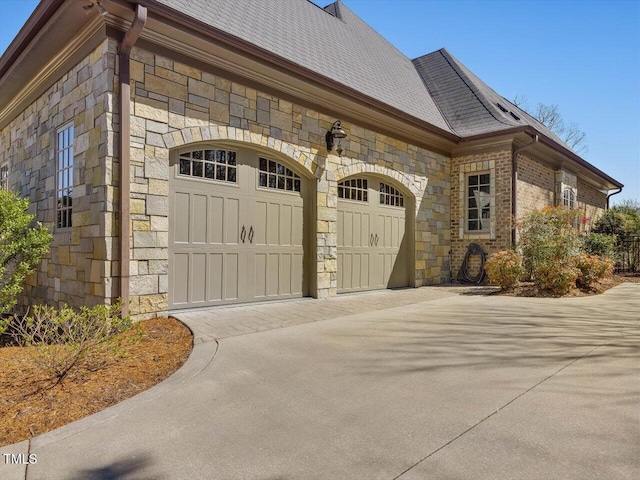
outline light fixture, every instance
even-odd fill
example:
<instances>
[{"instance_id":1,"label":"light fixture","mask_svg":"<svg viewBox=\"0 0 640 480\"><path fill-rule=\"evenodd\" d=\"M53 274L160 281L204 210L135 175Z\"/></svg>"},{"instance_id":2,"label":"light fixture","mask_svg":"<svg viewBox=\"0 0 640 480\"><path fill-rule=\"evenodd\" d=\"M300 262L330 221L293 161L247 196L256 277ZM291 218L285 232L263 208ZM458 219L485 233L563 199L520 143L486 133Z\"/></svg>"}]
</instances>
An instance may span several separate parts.
<instances>
[{"instance_id":1,"label":"light fixture","mask_svg":"<svg viewBox=\"0 0 640 480\"><path fill-rule=\"evenodd\" d=\"M337 139L336 151L340 157L343 150L341 145L343 139L347 137L346 133L343 129L340 120L336 120L332 125L331 130L327 131L326 136L327 150L330 151L334 149L334 144Z\"/></svg>"}]
</instances>

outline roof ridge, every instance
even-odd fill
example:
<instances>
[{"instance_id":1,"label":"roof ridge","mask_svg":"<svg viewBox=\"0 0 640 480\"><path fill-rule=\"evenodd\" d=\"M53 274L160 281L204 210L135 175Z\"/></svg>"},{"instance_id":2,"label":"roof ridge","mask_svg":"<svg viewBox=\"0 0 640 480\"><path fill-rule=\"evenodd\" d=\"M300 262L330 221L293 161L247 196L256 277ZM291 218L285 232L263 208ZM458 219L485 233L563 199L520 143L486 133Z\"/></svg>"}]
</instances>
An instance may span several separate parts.
<instances>
[{"instance_id":1,"label":"roof ridge","mask_svg":"<svg viewBox=\"0 0 640 480\"><path fill-rule=\"evenodd\" d=\"M501 115L497 115L497 110L489 99L476 87L475 83L460 67L460 62L444 48L436 51L441 54L469 89L491 115L495 119L500 123L512 126L521 126L521 124L508 121ZM489 86L485 84L486 87L492 90ZM503 97L494 91L498 96ZM477 77L480 82L483 81Z\"/></svg>"},{"instance_id":2,"label":"roof ridge","mask_svg":"<svg viewBox=\"0 0 640 480\"><path fill-rule=\"evenodd\" d=\"M440 102L435 100L435 94L426 81L423 75L421 75L417 68L416 63L418 60L438 52L444 48L421 56L411 60L412 64L418 73L429 95L433 100L433 102L440 113L442 117L451 130L453 132L457 135L461 136L449 120L440 106Z\"/></svg>"}]
</instances>

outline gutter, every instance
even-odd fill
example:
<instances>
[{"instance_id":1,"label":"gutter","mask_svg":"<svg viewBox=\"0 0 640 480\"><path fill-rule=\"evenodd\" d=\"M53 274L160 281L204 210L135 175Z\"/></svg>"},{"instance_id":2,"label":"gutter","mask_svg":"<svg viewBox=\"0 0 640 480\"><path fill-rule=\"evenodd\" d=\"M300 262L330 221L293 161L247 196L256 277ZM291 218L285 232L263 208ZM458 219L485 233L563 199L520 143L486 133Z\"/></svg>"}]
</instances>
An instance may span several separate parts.
<instances>
[{"instance_id":1,"label":"gutter","mask_svg":"<svg viewBox=\"0 0 640 480\"><path fill-rule=\"evenodd\" d=\"M512 185L511 194L511 208L512 222L515 222L517 215L517 179L518 167L517 156L523 151L535 145L539 141L539 137L536 133L532 138L531 142L513 150L512 153L512 168L511 181ZM516 242L516 230L514 224L511 229L511 242L514 246Z\"/></svg>"},{"instance_id":2,"label":"gutter","mask_svg":"<svg viewBox=\"0 0 640 480\"><path fill-rule=\"evenodd\" d=\"M392 106L332 79L319 74L308 68L297 64L289 60L231 34L193 18L156 0L143 0L156 15L163 17L181 27L185 27L194 31L215 41L220 42L242 53L267 66L291 73L296 76L321 87L348 97L357 102L409 124L415 127L455 143L461 142L461 137L454 133L423 120ZM131 3L137 0L124 0Z\"/></svg>"},{"instance_id":3,"label":"gutter","mask_svg":"<svg viewBox=\"0 0 640 480\"><path fill-rule=\"evenodd\" d=\"M45 0L38 4L34 11L0 58L0 77L2 77L24 51L27 46L38 34L47 22L64 2L64 0Z\"/></svg>"},{"instance_id":4,"label":"gutter","mask_svg":"<svg viewBox=\"0 0 640 480\"><path fill-rule=\"evenodd\" d=\"M573 161L593 174L599 177L617 188L622 188L624 185L585 160L568 148L561 145L552 139L539 132L534 128L530 126L522 126L498 131L474 135L461 139L460 145L474 141L482 140L507 135L511 135L521 133L525 133L532 137L539 136L539 143L563 155L568 157Z\"/></svg>"},{"instance_id":5,"label":"gutter","mask_svg":"<svg viewBox=\"0 0 640 480\"><path fill-rule=\"evenodd\" d=\"M623 188L621 185L618 190L614 192L607 195L606 202L606 210L609 210L610 206L610 198L615 195L620 194Z\"/></svg>"},{"instance_id":6,"label":"gutter","mask_svg":"<svg viewBox=\"0 0 640 480\"><path fill-rule=\"evenodd\" d=\"M120 157L120 198L119 247L120 279L120 296L122 303L122 317L128 316L130 299L129 290L130 264L130 113L130 102L131 98L130 87L130 54L133 47L144 27L147 19L147 8L137 3L133 22L122 40L119 52L119 97L120 131L119 147Z\"/></svg>"}]
</instances>

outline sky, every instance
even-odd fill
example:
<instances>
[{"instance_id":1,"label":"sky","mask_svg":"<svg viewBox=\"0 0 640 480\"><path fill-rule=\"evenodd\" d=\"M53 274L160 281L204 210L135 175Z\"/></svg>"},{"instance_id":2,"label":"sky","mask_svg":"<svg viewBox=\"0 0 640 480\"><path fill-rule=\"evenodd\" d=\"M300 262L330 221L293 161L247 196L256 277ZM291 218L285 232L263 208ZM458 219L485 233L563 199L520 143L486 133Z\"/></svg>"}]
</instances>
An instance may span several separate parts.
<instances>
[{"instance_id":1,"label":"sky","mask_svg":"<svg viewBox=\"0 0 640 480\"><path fill-rule=\"evenodd\" d=\"M576 123L586 134L587 153L581 155L588 161L625 185L621 194L612 197L612 205L625 200L640 200L640 0L342 0L345 5L359 16L409 58L414 58L444 47L499 94L510 100L525 95L530 109L541 103L557 106L566 123ZM0 0L0 53L4 51L38 3L34 0ZM323 6L332 1L314 0L316 4Z\"/></svg>"}]
</instances>

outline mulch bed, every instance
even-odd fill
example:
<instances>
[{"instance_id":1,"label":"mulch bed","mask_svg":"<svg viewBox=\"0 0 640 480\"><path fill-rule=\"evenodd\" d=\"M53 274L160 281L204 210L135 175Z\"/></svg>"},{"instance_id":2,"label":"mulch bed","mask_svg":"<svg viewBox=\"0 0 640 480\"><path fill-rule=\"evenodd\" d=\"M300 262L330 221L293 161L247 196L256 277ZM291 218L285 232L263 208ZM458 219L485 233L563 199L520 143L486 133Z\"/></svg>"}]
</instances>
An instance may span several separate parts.
<instances>
[{"instance_id":1,"label":"mulch bed","mask_svg":"<svg viewBox=\"0 0 640 480\"><path fill-rule=\"evenodd\" d=\"M111 352L101 354L101 368L91 371L74 369L58 384L43 371L34 366L32 348L10 346L0 347L0 446L11 444L49 431L104 409L145 390L164 380L184 364L190 353L193 345L191 333L183 324L174 319L154 319L137 323L132 329L122 333L122 347L118 356Z\"/></svg>"},{"instance_id":2,"label":"mulch bed","mask_svg":"<svg viewBox=\"0 0 640 480\"><path fill-rule=\"evenodd\" d=\"M587 290L575 288L563 297L578 297L589 296L599 294L615 286L625 282L640 283L640 274L615 274L612 278L606 279L597 284L591 289ZM513 289L505 290L501 290L489 293L491 295L517 296L520 297L557 297L550 292L538 289L532 282L522 282Z\"/></svg>"}]
</instances>

